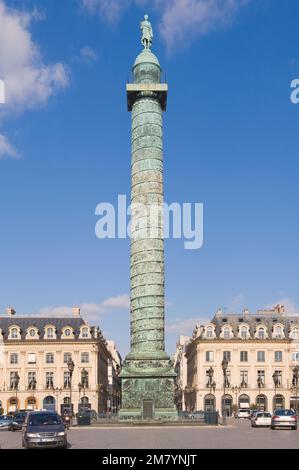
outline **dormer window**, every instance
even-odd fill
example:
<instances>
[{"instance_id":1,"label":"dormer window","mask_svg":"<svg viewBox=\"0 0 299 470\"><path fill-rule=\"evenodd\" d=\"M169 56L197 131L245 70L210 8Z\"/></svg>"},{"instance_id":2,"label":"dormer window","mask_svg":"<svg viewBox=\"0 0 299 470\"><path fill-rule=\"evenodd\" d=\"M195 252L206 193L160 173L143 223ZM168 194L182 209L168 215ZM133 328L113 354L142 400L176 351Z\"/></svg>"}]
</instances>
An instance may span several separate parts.
<instances>
[{"instance_id":1,"label":"dormer window","mask_svg":"<svg viewBox=\"0 0 299 470\"><path fill-rule=\"evenodd\" d=\"M36 327L32 326L31 326L27 329L26 334L26 339L31 340L36 339L34 338L38 337L38 331Z\"/></svg>"},{"instance_id":2,"label":"dormer window","mask_svg":"<svg viewBox=\"0 0 299 470\"><path fill-rule=\"evenodd\" d=\"M258 338L260 339L264 339L265 337L265 333L264 329L259 329L258 332Z\"/></svg>"},{"instance_id":3,"label":"dormer window","mask_svg":"<svg viewBox=\"0 0 299 470\"><path fill-rule=\"evenodd\" d=\"M88 327L87 329L86 327L82 329L82 337L84 338L88 338L89 334L89 332Z\"/></svg>"},{"instance_id":4,"label":"dormer window","mask_svg":"<svg viewBox=\"0 0 299 470\"><path fill-rule=\"evenodd\" d=\"M48 328L47 331L47 338L49 339L53 339L54 335L54 329L52 328Z\"/></svg>"},{"instance_id":5,"label":"dormer window","mask_svg":"<svg viewBox=\"0 0 299 470\"><path fill-rule=\"evenodd\" d=\"M56 339L56 329L54 325L50 324L44 327L44 339L50 340L55 339Z\"/></svg>"},{"instance_id":6,"label":"dormer window","mask_svg":"<svg viewBox=\"0 0 299 470\"><path fill-rule=\"evenodd\" d=\"M229 328L225 328L224 331L223 335L224 339L230 339L230 330Z\"/></svg>"},{"instance_id":7,"label":"dormer window","mask_svg":"<svg viewBox=\"0 0 299 470\"><path fill-rule=\"evenodd\" d=\"M210 339L211 338L213 338L213 329L212 327L208 327L207 330L207 332L206 337Z\"/></svg>"},{"instance_id":8,"label":"dormer window","mask_svg":"<svg viewBox=\"0 0 299 470\"><path fill-rule=\"evenodd\" d=\"M14 325L9 328L9 330L8 339L15 340L19 340L21 339L21 335L20 328L16 325Z\"/></svg>"},{"instance_id":9,"label":"dormer window","mask_svg":"<svg viewBox=\"0 0 299 470\"><path fill-rule=\"evenodd\" d=\"M63 328L61 338L64 339L73 339L74 337L74 333L72 327L68 326L65 326L67 327Z\"/></svg>"},{"instance_id":10,"label":"dormer window","mask_svg":"<svg viewBox=\"0 0 299 470\"><path fill-rule=\"evenodd\" d=\"M238 337L244 340L248 339L250 337L249 326L243 324L243 325L240 326L239 329Z\"/></svg>"},{"instance_id":11,"label":"dormer window","mask_svg":"<svg viewBox=\"0 0 299 470\"><path fill-rule=\"evenodd\" d=\"M297 327L293 327L295 328L292 328L290 335L292 339L297 340L299 339L299 328Z\"/></svg>"},{"instance_id":12,"label":"dormer window","mask_svg":"<svg viewBox=\"0 0 299 470\"><path fill-rule=\"evenodd\" d=\"M19 335L19 332L17 328L13 328L11 331L11 338L13 339L17 339Z\"/></svg>"},{"instance_id":13,"label":"dormer window","mask_svg":"<svg viewBox=\"0 0 299 470\"><path fill-rule=\"evenodd\" d=\"M267 327L261 326L257 329L255 336L258 339L263 340L267 338L267 333L266 328Z\"/></svg>"},{"instance_id":14,"label":"dormer window","mask_svg":"<svg viewBox=\"0 0 299 470\"><path fill-rule=\"evenodd\" d=\"M283 327L279 325L276 325L274 328L273 333L273 337L277 339L282 339L284 338L284 334Z\"/></svg>"}]
</instances>

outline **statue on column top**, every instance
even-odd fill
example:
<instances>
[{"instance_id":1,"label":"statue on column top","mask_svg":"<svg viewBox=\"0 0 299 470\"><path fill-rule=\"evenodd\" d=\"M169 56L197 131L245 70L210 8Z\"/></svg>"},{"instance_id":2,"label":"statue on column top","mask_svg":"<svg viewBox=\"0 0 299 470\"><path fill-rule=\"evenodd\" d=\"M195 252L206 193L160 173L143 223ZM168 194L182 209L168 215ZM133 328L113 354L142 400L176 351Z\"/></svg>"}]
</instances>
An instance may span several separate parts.
<instances>
[{"instance_id":1,"label":"statue on column top","mask_svg":"<svg viewBox=\"0 0 299 470\"><path fill-rule=\"evenodd\" d=\"M152 44L154 35L153 36L153 31L151 23L148 20L148 15L146 15L145 14L144 19L141 23L142 36L142 40L141 41L144 47L144 49L150 49Z\"/></svg>"}]
</instances>

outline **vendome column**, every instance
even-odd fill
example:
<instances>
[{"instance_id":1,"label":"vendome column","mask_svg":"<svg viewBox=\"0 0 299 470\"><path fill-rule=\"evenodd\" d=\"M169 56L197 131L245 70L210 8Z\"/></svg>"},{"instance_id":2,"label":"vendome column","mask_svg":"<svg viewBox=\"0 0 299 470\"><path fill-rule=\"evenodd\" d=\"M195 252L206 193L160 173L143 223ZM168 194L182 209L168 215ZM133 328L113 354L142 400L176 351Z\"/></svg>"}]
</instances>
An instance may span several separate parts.
<instances>
[{"instance_id":1,"label":"vendome column","mask_svg":"<svg viewBox=\"0 0 299 470\"><path fill-rule=\"evenodd\" d=\"M169 356L165 353L164 284L164 248L163 225L163 131L162 114L166 109L168 88L167 84L161 84L161 69L158 59L151 51L153 36L152 26L146 15L141 24L143 50L136 59L133 69L133 83L127 85L128 108L132 113L132 173L131 256L131 350L125 360L121 375L122 389L122 407L119 413L120 419L152 419L173 420L177 419L177 412L174 403L174 382L175 376Z\"/></svg>"}]
</instances>

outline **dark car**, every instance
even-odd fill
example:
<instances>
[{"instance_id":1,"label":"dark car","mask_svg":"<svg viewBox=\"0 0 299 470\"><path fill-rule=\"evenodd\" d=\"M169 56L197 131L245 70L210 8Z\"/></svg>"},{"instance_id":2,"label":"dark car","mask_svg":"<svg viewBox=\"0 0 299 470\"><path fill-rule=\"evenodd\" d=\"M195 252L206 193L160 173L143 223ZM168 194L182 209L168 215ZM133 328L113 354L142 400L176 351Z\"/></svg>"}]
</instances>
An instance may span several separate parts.
<instances>
[{"instance_id":1,"label":"dark car","mask_svg":"<svg viewBox=\"0 0 299 470\"><path fill-rule=\"evenodd\" d=\"M25 420L22 431L22 446L28 448L48 448L50 447L67 449L67 433L61 417L56 412L46 411L41 411L39 412L29 412Z\"/></svg>"},{"instance_id":2,"label":"dark car","mask_svg":"<svg viewBox=\"0 0 299 470\"><path fill-rule=\"evenodd\" d=\"M6 415L1 415L0 418L0 430L5 430L10 429L11 423L12 425L13 418L12 416Z\"/></svg>"},{"instance_id":3,"label":"dark car","mask_svg":"<svg viewBox=\"0 0 299 470\"><path fill-rule=\"evenodd\" d=\"M27 416L27 412L19 412L14 415L12 422L9 427L9 430L12 431L22 430L22 427L25 422L26 416Z\"/></svg>"}]
</instances>

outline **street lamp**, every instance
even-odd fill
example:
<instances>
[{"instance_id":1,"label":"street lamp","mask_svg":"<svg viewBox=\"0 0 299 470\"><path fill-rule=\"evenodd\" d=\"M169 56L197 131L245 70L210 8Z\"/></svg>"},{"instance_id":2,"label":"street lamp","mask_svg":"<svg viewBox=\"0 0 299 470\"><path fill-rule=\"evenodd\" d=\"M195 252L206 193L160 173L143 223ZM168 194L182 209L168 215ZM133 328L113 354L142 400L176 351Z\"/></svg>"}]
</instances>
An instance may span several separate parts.
<instances>
[{"instance_id":1,"label":"street lamp","mask_svg":"<svg viewBox=\"0 0 299 470\"><path fill-rule=\"evenodd\" d=\"M33 377L30 382L29 387L31 391L32 389L33 405L34 408L33 408L35 411L35 402L34 393L36 388L37 382L35 378L36 377Z\"/></svg>"},{"instance_id":2,"label":"street lamp","mask_svg":"<svg viewBox=\"0 0 299 470\"><path fill-rule=\"evenodd\" d=\"M72 395L72 378L75 366L73 361L70 357L67 363L68 370L69 374L70 383L70 397L71 413L71 417L73 414Z\"/></svg>"},{"instance_id":3,"label":"street lamp","mask_svg":"<svg viewBox=\"0 0 299 470\"><path fill-rule=\"evenodd\" d=\"M279 385L279 378L278 373L279 372L275 371L272 376L272 377L274 383L275 393L273 403L273 411L275 411L276 407L276 396L277 388Z\"/></svg>"},{"instance_id":4,"label":"street lamp","mask_svg":"<svg viewBox=\"0 0 299 470\"><path fill-rule=\"evenodd\" d=\"M56 409L58 413L59 411L59 394L61 393L62 389L63 388L56 387L54 391L55 392L56 400Z\"/></svg>"},{"instance_id":5,"label":"street lamp","mask_svg":"<svg viewBox=\"0 0 299 470\"><path fill-rule=\"evenodd\" d=\"M224 393L222 403L222 409L223 425L227 425L227 415L225 407L226 388L227 380L227 375L228 361L225 359L224 359L221 364L223 373L223 389Z\"/></svg>"},{"instance_id":6,"label":"street lamp","mask_svg":"<svg viewBox=\"0 0 299 470\"><path fill-rule=\"evenodd\" d=\"M20 377L18 373L19 372L16 372L14 378L14 384L16 395L16 411L18 411L18 400L17 396L20 379Z\"/></svg>"},{"instance_id":7,"label":"street lamp","mask_svg":"<svg viewBox=\"0 0 299 470\"><path fill-rule=\"evenodd\" d=\"M238 396L241 390L241 386L237 385L235 385L231 387L232 392L235 393L236 399L236 410L238 407Z\"/></svg>"},{"instance_id":8,"label":"street lamp","mask_svg":"<svg viewBox=\"0 0 299 470\"><path fill-rule=\"evenodd\" d=\"M210 367L208 371L209 382L210 394L210 410L208 411L211 411L212 405L212 391L214 383L216 385L214 381L213 380L214 375L214 371L212 367ZM214 402L215 398L213 396L213 410L214 408Z\"/></svg>"}]
</instances>

